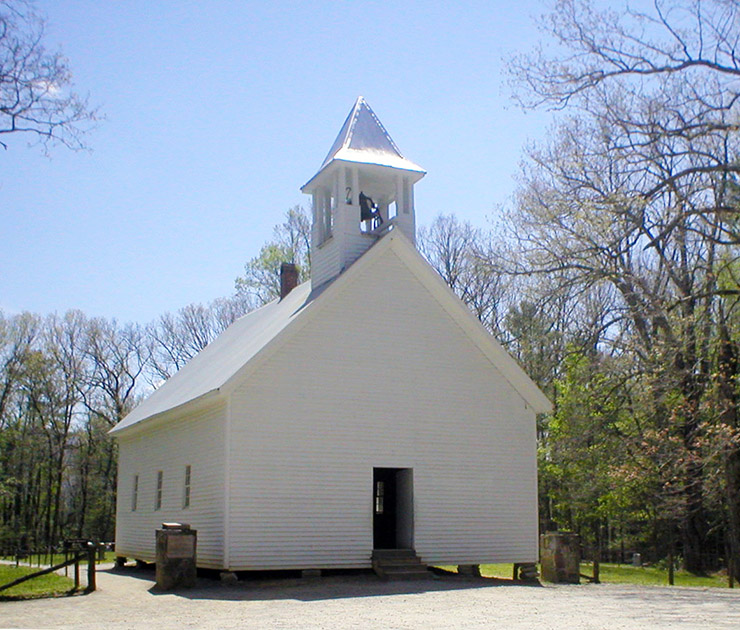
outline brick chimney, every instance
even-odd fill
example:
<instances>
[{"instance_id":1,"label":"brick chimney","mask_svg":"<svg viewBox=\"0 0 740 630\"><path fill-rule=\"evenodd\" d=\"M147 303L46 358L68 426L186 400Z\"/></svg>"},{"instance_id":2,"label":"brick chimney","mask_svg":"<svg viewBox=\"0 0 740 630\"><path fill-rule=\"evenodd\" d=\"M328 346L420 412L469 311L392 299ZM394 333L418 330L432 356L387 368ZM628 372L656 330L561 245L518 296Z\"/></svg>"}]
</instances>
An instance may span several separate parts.
<instances>
[{"instance_id":1,"label":"brick chimney","mask_svg":"<svg viewBox=\"0 0 740 630\"><path fill-rule=\"evenodd\" d=\"M282 262L280 270L280 298L282 299L288 295L298 284L298 269L294 263Z\"/></svg>"}]
</instances>

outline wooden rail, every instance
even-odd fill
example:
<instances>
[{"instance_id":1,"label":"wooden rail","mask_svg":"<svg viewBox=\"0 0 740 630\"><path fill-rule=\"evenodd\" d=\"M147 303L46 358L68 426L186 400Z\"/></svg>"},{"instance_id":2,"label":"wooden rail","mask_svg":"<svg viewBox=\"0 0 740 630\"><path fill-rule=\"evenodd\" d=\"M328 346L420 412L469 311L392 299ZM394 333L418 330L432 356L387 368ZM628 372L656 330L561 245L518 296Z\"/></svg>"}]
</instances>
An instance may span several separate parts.
<instances>
[{"instance_id":1,"label":"wooden rail","mask_svg":"<svg viewBox=\"0 0 740 630\"><path fill-rule=\"evenodd\" d=\"M86 592L91 592L96 590L96 545L92 543L88 543L86 549L76 550L72 551L74 557L66 560L58 564L40 570L28 575L20 577L13 581L0 586L0 592L27 581L59 570L73 564L75 568L74 574L75 589L79 589L79 564L87 555L88 566L87 585Z\"/></svg>"}]
</instances>

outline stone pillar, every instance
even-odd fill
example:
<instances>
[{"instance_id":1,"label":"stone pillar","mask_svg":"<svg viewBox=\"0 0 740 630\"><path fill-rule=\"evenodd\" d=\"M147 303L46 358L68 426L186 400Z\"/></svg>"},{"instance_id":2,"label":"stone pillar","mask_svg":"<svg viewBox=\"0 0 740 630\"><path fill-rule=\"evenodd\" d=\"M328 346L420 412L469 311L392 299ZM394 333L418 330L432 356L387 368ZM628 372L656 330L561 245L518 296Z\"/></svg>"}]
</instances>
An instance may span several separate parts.
<instances>
[{"instance_id":1,"label":"stone pillar","mask_svg":"<svg viewBox=\"0 0 740 630\"><path fill-rule=\"evenodd\" d=\"M189 588L195 586L196 578L196 553L197 531L190 529L190 525L175 523L162 523L162 529L156 530L156 589L161 590L172 590L178 588Z\"/></svg>"},{"instance_id":2,"label":"stone pillar","mask_svg":"<svg viewBox=\"0 0 740 630\"><path fill-rule=\"evenodd\" d=\"M543 580L556 583L569 583L578 584L580 580L580 562L581 558L580 545L580 537L576 534L568 532L549 532L540 536L540 558Z\"/></svg>"},{"instance_id":3,"label":"stone pillar","mask_svg":"<svg viewBox=\"0 0 740 630\"><path fill-rule=\"evenodd\" d=\"M220 580L222 584L234 584L238 582L238 576L233 572L228 571L220 572Z\"/></svg>"}]
</instances>

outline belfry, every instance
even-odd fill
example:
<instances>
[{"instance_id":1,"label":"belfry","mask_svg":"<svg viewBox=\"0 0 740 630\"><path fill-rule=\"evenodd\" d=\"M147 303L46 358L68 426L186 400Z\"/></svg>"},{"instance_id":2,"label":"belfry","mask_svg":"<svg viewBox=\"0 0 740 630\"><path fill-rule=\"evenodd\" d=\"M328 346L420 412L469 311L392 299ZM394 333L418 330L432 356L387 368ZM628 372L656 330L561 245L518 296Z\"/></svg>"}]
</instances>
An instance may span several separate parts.
<instances>
[{"instance_id":1,"label":"belfry","mask_svg":"<svg viewBox=\"0 0 740 630\"><path fill-rule=\"evenodd\" d=\"M415 236L414 184L426 174L422 168L404 157L364 98L359 97L317 173L300 190L312 196L313 217L312 240L312 287L317 287L337 276L356 260L380 237L397 228L414 244Z\"/></svg>"}]
</instances>

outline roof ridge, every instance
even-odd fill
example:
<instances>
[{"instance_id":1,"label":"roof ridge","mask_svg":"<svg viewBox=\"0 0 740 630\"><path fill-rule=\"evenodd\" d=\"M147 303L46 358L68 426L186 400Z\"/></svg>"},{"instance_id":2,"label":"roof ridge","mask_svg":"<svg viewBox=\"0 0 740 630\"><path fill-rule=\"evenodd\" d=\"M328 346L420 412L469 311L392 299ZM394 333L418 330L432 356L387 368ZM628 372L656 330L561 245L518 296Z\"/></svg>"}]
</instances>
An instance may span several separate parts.
<instances>
[{"instance_id":1,"label":"roof ridge","mask_svg":"<svg viewBox=\"0 0 740 630\"><path fill-rule=\"evenodd\" d=\"M351 119L350 123L340 148L349 148L356 124L359 117L360 111L363 103L366 103L363 96L359 96L356 101L350 115Z\"/></svg>"},{"instance_id":2,"label":"roof ridge","mask_svg":"<svg viewBox=\"0 0 740 630\"><path fill-rule=\"evenodd\" d=\"M364 99L365 98L361 97L360 98L367 108L369 113L372 117L380 129L381 129L388 141L399 157L404 158L404 157L400 150L382 123L377 116L374 111Z\"/></svg>"},{"instance_id":3,"label":"roof ridge","mask_svg":"<svg viewBox=\"0 0 740 630\"><path fill-rule=\"evenodd\" d=\"M367 153L372 154L383 153L394 156L402 162L408 162L393 139L367 101L363 96L359 96L343 124L319 170L320 171L340 155L345 155L349 152ZM358 133L358 124L365 115L366 120ZM373 129L368 135L368 123Z\"/></svg>"},{"instance_id":4,"label":"roof ridge","mask_svg":"<svg viewBox=\"0 0 740 630\"><path fill-rule=\"evenodd\" d=\"M339 164L363 164L408 171L413 184L426 174L425 170L404 156L388 131L363 96L359 96L349 114L345 119L339 132L316 174L301 187L302 191L309 194L315 192L321 174Z\"/></svg>"}]
</instances>

